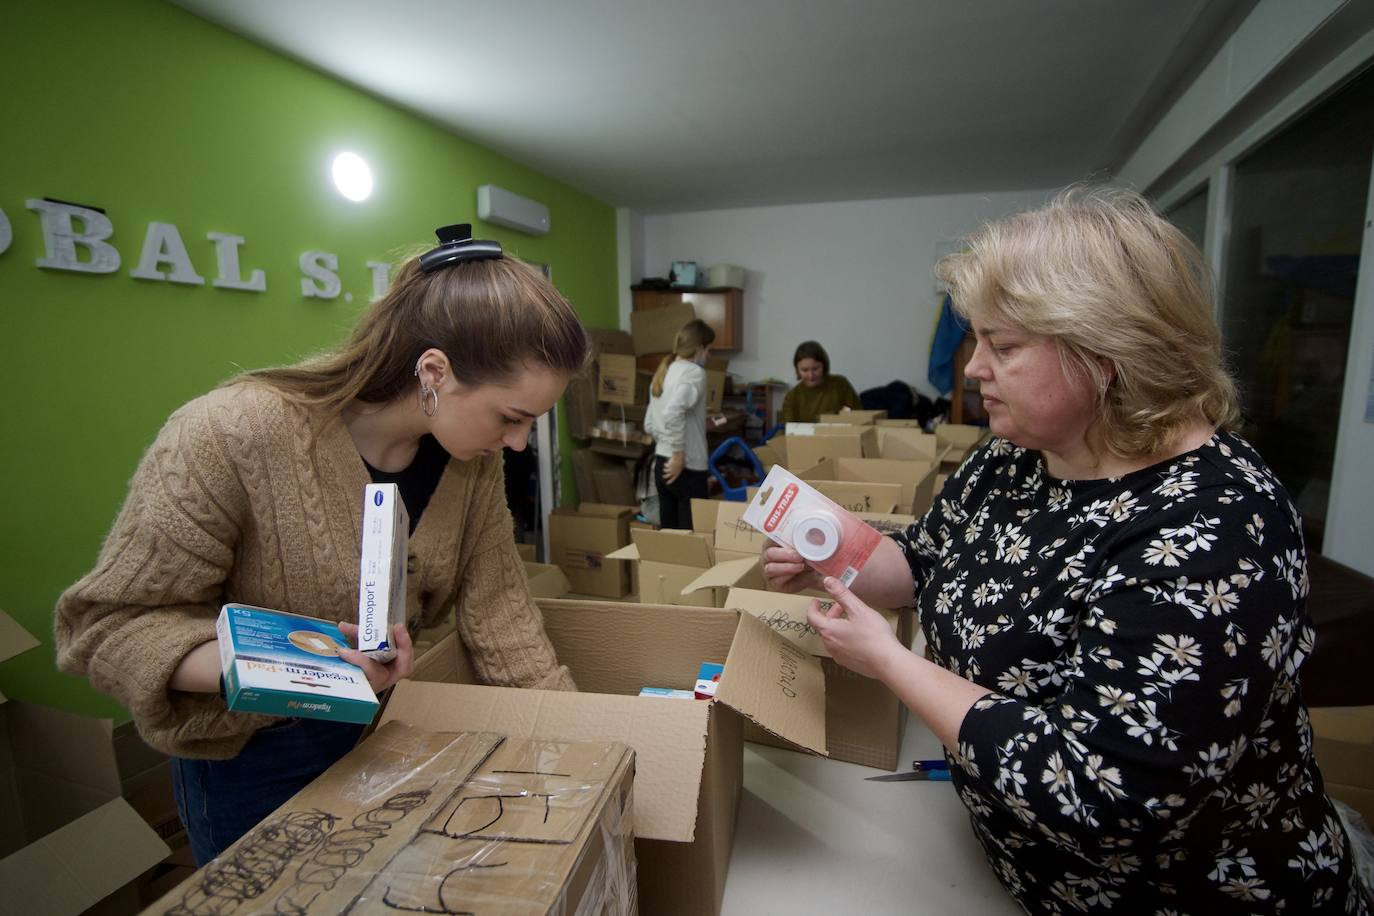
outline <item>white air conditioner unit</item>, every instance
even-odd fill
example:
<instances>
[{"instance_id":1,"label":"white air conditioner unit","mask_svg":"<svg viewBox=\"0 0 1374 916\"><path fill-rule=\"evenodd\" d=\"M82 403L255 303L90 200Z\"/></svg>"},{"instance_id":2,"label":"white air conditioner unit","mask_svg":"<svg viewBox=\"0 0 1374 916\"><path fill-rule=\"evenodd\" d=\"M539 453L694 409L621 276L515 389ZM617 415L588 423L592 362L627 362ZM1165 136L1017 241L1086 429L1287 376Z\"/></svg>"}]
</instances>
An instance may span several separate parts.
<instances>
[{"instance_id":1,"label":"white air conditioner unit","mask_svg":"<svg viewBox=\"0 0 1374 916\"><path fill-rule=\"evenodd\" d=\"M548 234L550 227L550 218L548 208L538 202L513 193L497 186L487 184L477 187L477 215L482 220L535 235Z\"/></svg>"}]
</instances>

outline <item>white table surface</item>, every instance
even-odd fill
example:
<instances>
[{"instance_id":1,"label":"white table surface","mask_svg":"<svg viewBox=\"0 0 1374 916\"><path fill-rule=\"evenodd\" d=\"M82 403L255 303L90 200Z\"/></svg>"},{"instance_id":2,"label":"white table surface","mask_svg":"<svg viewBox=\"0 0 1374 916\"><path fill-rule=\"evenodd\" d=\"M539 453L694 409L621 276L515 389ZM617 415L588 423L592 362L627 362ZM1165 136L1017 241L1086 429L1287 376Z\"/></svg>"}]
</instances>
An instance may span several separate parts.
<instances>
[{"instance_id":1,"label":"white table surface","mask_svg":"<svg viewBox=\"0 0 1374 916\"><path fill-rule=\"evenodd\" d=\"M769 914L941 914L962 913L1012 916L1023 913L998 882L974 836L966 812L949 782L868 782L863 778L883 771L746 742L744 753L744 783L722 909L724 916L765 916ZM909 716L900 759L906 767L913 760L940 757L939 742L918 720Z\"/></svg>"}]
</instances>

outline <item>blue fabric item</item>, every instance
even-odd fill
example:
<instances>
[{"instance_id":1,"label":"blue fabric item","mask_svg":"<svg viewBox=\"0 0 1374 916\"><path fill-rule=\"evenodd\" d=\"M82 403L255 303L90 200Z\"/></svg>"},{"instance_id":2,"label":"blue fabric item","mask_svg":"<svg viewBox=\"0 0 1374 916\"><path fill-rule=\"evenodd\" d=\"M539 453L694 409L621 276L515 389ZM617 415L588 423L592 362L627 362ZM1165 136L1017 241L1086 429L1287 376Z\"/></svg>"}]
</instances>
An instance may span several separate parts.
<instances>
[{"instance_id":1,"label":"blue fabric item","mask_svg":"<svg viewBox=\"0 0 1374 916\"><path fill-rule=\"evenodd\" d=\"M227 760L171 758L174 794L179 816L185 826L197 867L206 865L350 750L360 738L366 726L312 719L291 719L255 732L238 756Z\"/></svg>"},{"instance_id":2,"label":"blue fabric item","mask_svg":"<svg viewBox=\"0 0 1374 916\"><path fill-rule=\"evenodd\" d=\"M930 349L927 378L931 385L942 395L947 395L952 391L954 384L954 358L959 346L968 332L968 327L953 310L951 296L945 294L939 318Z\"/></svg>"}]
</instances>

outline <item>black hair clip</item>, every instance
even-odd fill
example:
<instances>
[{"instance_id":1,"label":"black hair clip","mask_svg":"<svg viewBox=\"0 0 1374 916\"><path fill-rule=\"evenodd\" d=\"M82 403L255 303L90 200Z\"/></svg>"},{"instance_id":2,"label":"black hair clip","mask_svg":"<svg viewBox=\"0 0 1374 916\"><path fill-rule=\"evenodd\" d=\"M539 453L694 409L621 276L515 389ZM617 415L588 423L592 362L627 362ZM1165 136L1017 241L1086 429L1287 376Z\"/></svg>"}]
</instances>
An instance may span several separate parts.
<instances>
[{"instance_id":1,"label":"black hair clip","mask_svg":"<svg viewBox=\"0 0 1374 916\"><path fill-rule=\"evenodd\" d=\"M441 245L420 256L421 270L431 272L456 264L468 261L503 258L503 251L499 241L472 239L472 224L454 224L438 228L435 233Z\"/></svg>"}]
</instances>

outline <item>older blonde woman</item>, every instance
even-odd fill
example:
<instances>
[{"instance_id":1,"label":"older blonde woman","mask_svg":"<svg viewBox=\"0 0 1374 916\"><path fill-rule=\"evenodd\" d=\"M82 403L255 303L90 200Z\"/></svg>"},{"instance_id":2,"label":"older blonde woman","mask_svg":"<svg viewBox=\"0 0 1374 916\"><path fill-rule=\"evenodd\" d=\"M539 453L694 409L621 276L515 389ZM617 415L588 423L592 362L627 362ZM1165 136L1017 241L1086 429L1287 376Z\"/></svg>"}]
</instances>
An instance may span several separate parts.
<instances>
[{"instance_id":1,"label":"older blonde woman","mask_svg":"<svg viewBox=\"0 0 1374 916\"><path fill-rule=\"evenodd\" d=\"M947 746L957 789L999 879L1029 913L1368 913L1353 875L1350 844L1322 787L1297 675L1313 641L1305 608L1306 562L1297 511L1258 453L1230 430L1238 412L1233 384L1222 367L1207 274L1195 248L1133 192L1076 189L1044 208L988 224L936 268L977 336L967 375L979 379L994 438L959 468L924 519L885 543L848 592L832 579L819 584L790 549L765 550L765 573L777 589L821 584L839 601L827 615L814 603L810 619L839 664L886 682ZM915 601L935 663L908 651L869 606L901 606Z\"/></svg>"}]
</instances>

